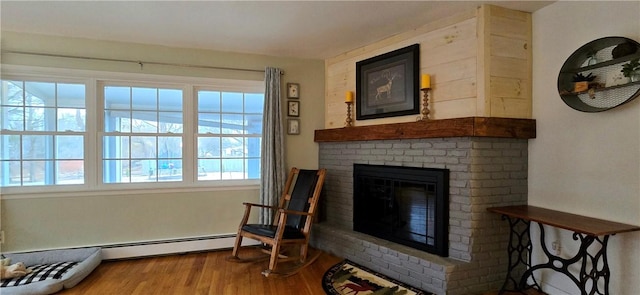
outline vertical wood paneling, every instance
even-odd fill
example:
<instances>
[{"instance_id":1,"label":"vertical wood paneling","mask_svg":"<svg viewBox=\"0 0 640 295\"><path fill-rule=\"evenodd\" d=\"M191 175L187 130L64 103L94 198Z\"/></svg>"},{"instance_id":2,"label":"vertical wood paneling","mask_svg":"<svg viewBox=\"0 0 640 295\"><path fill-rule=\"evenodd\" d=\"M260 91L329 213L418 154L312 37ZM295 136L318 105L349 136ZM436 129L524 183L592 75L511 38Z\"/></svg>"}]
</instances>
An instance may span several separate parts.
<instances>
[{"instance_id":1,"label":"vertical wood paneling","mask_svg":"<svg viewBox=\"0 0 640 295\"><path fill-rule=\"evenodd\" d=\"M434 73L434 77L432 77L438 84L452 81L476 77L476 56L470 57L458 60L445 64L430 66L430 73Z\"/></svg>"},{"instance_id":2,"label":"vertical wood paneling","mask_svg":"<svg viewBox=\"0 0 640 295\"><path fill-rule=\"evenodd\" d=\"M530 70L528 67L528 61L524 59L511 58L496 56L492 56L490 60L492 65L490 73L491 77L519 78L526 79L530 74Z\"/></svg>"},{"instance_id":3,"label":"vertical wood paneling","mask_svg":"<svg viewBox=\"0 0 640 295\"><path fill-rule=\"evenodd\" d=\"M489 70L490 80L489 92L490 98L490 116L497 117L531 118L532 114L531 97L531 64L531 14L515 11L493 6L489 6L491 17L490 25L491 29L490 40L490 60L491 66Z\"/></svg>"},{"instance_id":4,"label":"vertical wood paneling","mask_svg":"<svg viewBox=\"0 0 640 295\"><path fill-rule=\"evenodd\" d=\"M491 37L492 55L494 56L515 58L524 60L528 59L529 52L528 47L528 41L524 40L492 35Z\"/></svg>"},{"instance_id":5,"label":"vertical wood paneling","mask_svg":"<svg viewBox=\"0 0 640 295\"><path fill-rule=\"evenodd\" d=\"M474 111L476 109L477 97L471 97L469 98L458 99L439 102L434 102L431 110L431 114L435 117L440 118L463 118L468 116L467 114Z\"/></svg>"},{"instance_id":6,"label":"vertical wood paneling","mask_svg":"<svg viewBox=\"0 0 640 295\"><path fill-rule=\"evenodd\" d=\"M515 78L491 77L491 92L494 96L499 97L505 97L516 98L520 99L525 100L531 96L530 89L530 82L525 79Z\"/></svg>"},{"instance_id":7,"label":"vertical wood paneling","mask_svg":"<svg viewBox=\"0 0 640 295\"><path fill-rule=\"evenodd\" d=\"M494 35L501 36L509 38L527 40L526 33L529 28L527 25L527 22L506 18L494 16L490 24Z\"/></svg>"},{"instance_id":8,"label":"vertical wood paneling","mask_svg":"<svg viewBox=\"0 0 640 295\"><path fill-rule=\"evenodd\" d=\"M429 68L433 66L447 64L468 58L476 56L477 49L476 44L476 38L471 39L458 39L454 40L450 43L445 44L442 46L431 48L421 49L421 68Z\"/></svg>"},{"instance_id":9,"label":"vertical wood paneling","mask_svg":"<svg viewBox=\"0 0 640 295\"><path fill-rule=\"evenodd\" d=\"M429 101L438 102L446 101L464 98L476 97L476 84L475 77L465 79L457 80L449 82L440 83L437 88L432 89L433 98Z\"/></svg>"},{"instance_id":10,"label":"vertical wood paneling","mask_svg":"<svg viewBox=\"0 0 640 295\"><path fill-rule=\"evenodd\" d=\"M432 90L430 94L431 119L442 119L473 116L495 116L517 118L531 118L531 18L530 14L488 5L484 5L475 10L464 12L424 26L345 53L326 60L325 128L343 128L346 115L344 96L345 91L355 91L355 64L359 61L413 44L420 43L420 72L432 74ZM415 121L415 115L390 118L356 121L355 125L371 125Z\"/></svg>"},{"instance_id":11,"label":"vertical wood paneling","mask_svg":"<svg viewBox=\"0 0 640 295\"><path fill-rule=\"evenodd\" d=\"M431 110L439 105L434 97L438 95L438 100L445 101L475 96L475 90L470 92L470 85L475 85L476 25L474 11L447 18L442 23L429 24L415 30L401 34L327 60L326 65L327 78L326 83L326 99L325 128L343 128L346 115L346 107L344 103L344 91L355 91L355 64L359 61L416 43L420 44L421 48L420 72L432 74ZM355 125L370 125L397 122L407 122L414 121L417 115L372 120L358 121ZM474 111L467 104L463 104L464 110L454 112L465 116L474 116ZM432 118L435 118L435 112L432 112ZM461 106L458 102L455 107ZM438 85L443 85L440 90ZM353 117L355 118L355 106Z\"/></svg>"},{"instance_id":12,"label":"vertical wood paneling","mask_svg":"<svg viewBox=\"0 0 640 295\"><path fill-rule=\"evenodd\" d=\"M490 10L485 6L483 6L478 9L478 17L477 22L478 32L477 49L477 92L476 115L479 116L489 116L490 112L490 94L488 88L490 77L489 73L492 65L490 61L490 57L491 53L490 48L490 40L491 28L488 24L490 23Z\"/></svg>"}]
</instances>

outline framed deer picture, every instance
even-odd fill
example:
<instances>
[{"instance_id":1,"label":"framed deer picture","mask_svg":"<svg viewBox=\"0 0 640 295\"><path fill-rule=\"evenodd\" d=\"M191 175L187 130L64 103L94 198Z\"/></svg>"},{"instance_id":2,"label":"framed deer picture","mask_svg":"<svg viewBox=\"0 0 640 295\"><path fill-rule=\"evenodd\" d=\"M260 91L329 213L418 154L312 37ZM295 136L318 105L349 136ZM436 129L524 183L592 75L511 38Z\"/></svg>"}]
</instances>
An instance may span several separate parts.
<instances>
[{"instance_id":1,"label":"framed deer picture","mask_svg":"<svg viewBox=\"0 0 640 295\"><path fill-rule=\"evenodd\" d=\"M356 119L360 120L417 114L419 113L419 68L420 64L419 57L419 43L410 46L357 62L356 67Z\"/></svg>"}]
</instances>

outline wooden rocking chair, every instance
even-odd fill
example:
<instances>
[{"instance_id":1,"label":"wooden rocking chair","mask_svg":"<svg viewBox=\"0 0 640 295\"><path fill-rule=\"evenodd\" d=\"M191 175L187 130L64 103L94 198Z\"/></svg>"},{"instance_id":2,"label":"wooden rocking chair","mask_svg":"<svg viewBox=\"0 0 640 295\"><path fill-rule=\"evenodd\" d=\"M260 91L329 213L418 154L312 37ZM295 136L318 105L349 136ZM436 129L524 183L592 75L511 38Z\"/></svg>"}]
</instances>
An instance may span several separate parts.
<instances>
[{"instance_id":1,"label":"wooden rocking chair","mask_svg":"<svg viewBox=\"0 0 640 295\"><path fill-rule=\"evenodd\" d=\"M245 212L239 227L230 261L245 262L260 260L255 258L241 259L238 255L243 237L253 239L262 243L262 251L270 256L264 256L264 259L270 257L268 268L261 273L267 277L271 274L287 276L294 274L302 268L310 264L319 256L319 252L315 255L308 257L310 232L324 180L326 169L314 170L303 170L296 168L292 168L286 182L283 193L277 207L266 206L261 204L245 203ZM247 224L252 207L269 208L276 210L273 225L253 224ZM275 271L279 262L294 260L298 258L300 263L287 271ZM289 251L292 246L299 246L299 256L289 256Z\"/></svg>"}]
</instances>

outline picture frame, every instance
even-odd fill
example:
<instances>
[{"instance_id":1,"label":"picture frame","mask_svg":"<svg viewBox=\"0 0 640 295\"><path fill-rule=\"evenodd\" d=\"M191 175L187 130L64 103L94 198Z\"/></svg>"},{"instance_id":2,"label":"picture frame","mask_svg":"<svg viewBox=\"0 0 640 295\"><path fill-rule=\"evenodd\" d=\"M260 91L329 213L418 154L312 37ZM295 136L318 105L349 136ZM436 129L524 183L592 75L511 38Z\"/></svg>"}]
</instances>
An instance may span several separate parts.
<instances>
[{"instance_id":1,"label":"picture frame","mask_svg":"<svg viewBox=\"0 0 640 295\"><path fill-rule=\"evenodd\" d=\"M287 98L298 99L300 96L300 87L298 83L287 83Z\"/></svg>"},{"instance_id":2,"label":"picture frame","mask_svg":"<svg viewBox=\"0 0 640 295\"><path fill-rule=\"evenodd\" d=\"M419 44L415 44L367 59L356 63L356 119L360 120L418 114L420 110L419 93L419 69L420 65L419 56Z\"/></svg>"},{"instance_id":3,"label":"picture frame","mask_svg":"<svg viewBox=\"0 0 640 295\"><path fill-rule=\"evenodd\" d=\"M287 133L291 135L296 135L300 134L300 120L298 119L288 119L287 122Z\"/></svg>"},{"instance_id":4,"label":"picture frame","mask_svg":"<svg viewBox=\"0 0 640 295\"><path fill-rule=\"evenodd\" d=\"M288 101L288 105L287 112L288 116L293 117L299 117L300 113L299 114L300 105L300 101L290 100Z\"/></svg>"}]
</instances>

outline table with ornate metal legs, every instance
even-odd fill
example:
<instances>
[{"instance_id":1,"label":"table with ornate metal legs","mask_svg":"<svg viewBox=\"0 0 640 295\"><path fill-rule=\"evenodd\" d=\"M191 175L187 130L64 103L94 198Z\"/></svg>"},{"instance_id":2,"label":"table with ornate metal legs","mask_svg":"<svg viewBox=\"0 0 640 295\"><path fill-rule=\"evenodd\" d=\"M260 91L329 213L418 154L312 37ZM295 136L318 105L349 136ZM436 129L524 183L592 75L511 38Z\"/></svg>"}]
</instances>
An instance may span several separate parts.
<instances>
[{"instance_id":1,"label":"table with ornate metal legs","mask_svg":"<svg viewBox=\"0 0 640 295\"><path fill-rule=\"evenodd\" d=\"M507 291L515 291L522 292L532 288L542 292L541 287L533 275L535 271L543 269L550 269L565 275L578 287L582 295L609 295L609 286L610 274L607 257L607 244L610 236L620 233L640 230L640 227L536 207L523 205L521 206L513 206L489 208L488 211L501 214L503 219L509 221L510 231L510 237L507 251L509 256L507 276L500 292L502 294ZM545 243L545 225L551 226L573 231L573 239L580 244L578 252L568 259L552 254ZM538 223L540 235L539 239L542 251L547 258L547 262L533 265L531 257L533 247L530 236L530 227L531 221ZM580 271L577 275L570 270L578 267Z\"/></svg>"}]
</instances>

